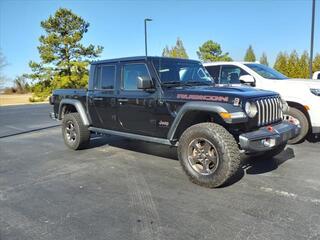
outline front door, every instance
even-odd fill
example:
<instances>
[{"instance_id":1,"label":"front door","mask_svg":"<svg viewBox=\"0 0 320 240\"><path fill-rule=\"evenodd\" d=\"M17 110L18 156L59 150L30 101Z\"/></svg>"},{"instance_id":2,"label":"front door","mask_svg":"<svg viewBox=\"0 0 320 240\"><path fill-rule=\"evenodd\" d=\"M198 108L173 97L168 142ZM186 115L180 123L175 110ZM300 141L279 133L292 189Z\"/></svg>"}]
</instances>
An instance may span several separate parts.
<instances>
[{"instance_id":1,"label":"front door","mask_svg":"<svg viewBox=\"0 0 320 240\"><path fill-rule=\"evenodd\" d=\"M137 88L137 78L140 76L149 76L151 80L151 78L146 63L132 63L122 65L121 74L122 78L121 80L121 84L117 98L117 115L120 127L123 131L138 134L153 136L156 125L156 121L154 111L156 103L156 95L155 91L148 91Z\"/></svg>"},{"instance_id":2,"label":"front door","mask_svg":"<svg viewBox=\"0 0 320 240\"><path fill-rule=\"evenodd\" d=\"M240 77L243 75L248 75L248 73L241 68L237 66L233 65L222 65L221 67L219 81L220 84L240 84Z\"/></svg>"}]
</instances>

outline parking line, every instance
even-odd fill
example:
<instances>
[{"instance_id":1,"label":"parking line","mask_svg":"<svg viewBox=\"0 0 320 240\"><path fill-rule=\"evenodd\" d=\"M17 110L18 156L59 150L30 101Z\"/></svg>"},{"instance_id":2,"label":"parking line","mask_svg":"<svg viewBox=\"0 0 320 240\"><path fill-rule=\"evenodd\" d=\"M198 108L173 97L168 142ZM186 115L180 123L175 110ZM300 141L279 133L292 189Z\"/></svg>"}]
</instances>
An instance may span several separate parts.
<instances>
[{"instance_id":1,"label":"parking line","mask_svg":"<svg viewBox=\"0 0 320 240\"><path fill-rule=\"evenodd\" d=\"M280 196L295 200L301 200L299 201L309 202L317 204L320 204L320 199L303 196L299 196L298 194L280 190L276 190L272 188L266 187L260 187L260 191L261 190L265 192L274 194Z\"/></svg>"}]
</instances>

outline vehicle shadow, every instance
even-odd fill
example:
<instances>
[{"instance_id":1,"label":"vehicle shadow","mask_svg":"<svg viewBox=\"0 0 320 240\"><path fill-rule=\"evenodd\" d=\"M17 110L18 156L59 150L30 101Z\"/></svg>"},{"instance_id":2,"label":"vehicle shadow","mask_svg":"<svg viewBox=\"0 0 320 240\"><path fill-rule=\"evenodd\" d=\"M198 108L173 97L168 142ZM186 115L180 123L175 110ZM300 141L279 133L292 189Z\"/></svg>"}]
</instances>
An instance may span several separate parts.
<instances>
[{"instance_id":1,"label":"vehicle shadow","mask_svg":"<svg viewBox=\"0 0 320 240\"><path fill-rule=\"evenodd\" d=\"M177 152L176 147L172 147L164 145L159 144L127 139L121 137L113 136L97 135L93 135L90 144L90 148L95 148L107 145L114 147L156 156L178 161ZM270 172L278 168L282 164L291 159L295 158L294 150L289 146L283 151L275 157L268 159L262 159L258 156L241 156L242 166L234 176L225 184L221 188L227 187L236 183L242 179L245 174L254 175L262 174Z\"/></svg>"},{"instance_id":2,"label":"vehicle shadow","mask_svg":"<svg viewBox=\"0 0 320 240\"><path fill-rule=\"evenodd\" d=\"M245 169L246 174L251 174L251 175L267 173L276 169L282 164L287 161L294 158L295 156L294 151L291 147L287 147L286 149L279 154L272 158L268 159L262 159L264 160L259 159L259 157L249 157L243 166L244 171Z\"/></svg>"},{"instance_id":3,"label":"vehicle shadow","mask_svg":"<svg viewBox=\"0 0 320 240\"><path fill-rule=\"evenodd\" d=\"M267 173L273 171L279 167L282 164L289 160L294 158L295 156L294 151L291 147L287 147L286 149L279 154L271 158L267 159L266 158L262 159L261 157L257 156L246 156L242 155L242 168L240 168L236 174L225 184L221 187L226 187L232 185L237 182L241 180L244 176L246 174L251 175L255 175Z\"/></svg>"},{"instance_id":4,"label":"vehicle shadow","mask_svg":"<svg viewBox=\"0 0 320 240\"><path fill-rule=\"evenodd\" d=\"M93 135L90 142L90 147L88 148L95 148L106 145L119 148L142 153L156 156L166 158L173 160L178 160L176 147L173 147L160 144L147 142L136 140L128 139L120 137L115 136L103 135Z\"/></svg>"},{"instance_id":5,"label":"vehicle shadow","mask_svg":"<svg viewBox=\"0 0 320 240\"><path fill-rule=\"evenodd\" d=\"M317 134L309 134L308 136L307 134L306 140L311 143L320 143L320 134L316 135Z\"/></svg>"}]
</instances>

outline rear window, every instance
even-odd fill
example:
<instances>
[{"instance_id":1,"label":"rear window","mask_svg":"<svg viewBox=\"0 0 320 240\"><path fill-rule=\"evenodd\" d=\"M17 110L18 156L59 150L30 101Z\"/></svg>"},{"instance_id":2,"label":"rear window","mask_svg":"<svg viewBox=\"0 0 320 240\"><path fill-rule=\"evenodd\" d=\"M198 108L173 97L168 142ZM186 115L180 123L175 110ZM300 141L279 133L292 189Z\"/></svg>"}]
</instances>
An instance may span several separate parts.
<instances>
[{"instance_id":1,"label":"rear window","mask_svg":"<svg viewBox=\"0 0 320 240\"><path fill-rule=\"evenodd\" d=\"M96 69L94 81L94 89L114 89L114 86L116 74L116 69L115 65L108 65L104 66L97 66Z\"/></svg>"},{"instance_id":2,"label":"rear window","mask_svg":"<svg viewBox=\"0 0 320 240\"><path fill-rule=\"evenodd\" d=\"M115 76L115 66L104 66L102 67L101 80L101 89L112 89L114 88Z\"/></svg>"},{"instance_id":3,"label":"rear window","mask_svg":"<svg viewBox=\"0 0 320 240\"><path fill-rule=\"evenodd\" d=\"M101 71L101 67L99 66L97 66L95 70L94 83L93 85L94 89L99 89L100 87Z\"/></svg>"}]
</instances>

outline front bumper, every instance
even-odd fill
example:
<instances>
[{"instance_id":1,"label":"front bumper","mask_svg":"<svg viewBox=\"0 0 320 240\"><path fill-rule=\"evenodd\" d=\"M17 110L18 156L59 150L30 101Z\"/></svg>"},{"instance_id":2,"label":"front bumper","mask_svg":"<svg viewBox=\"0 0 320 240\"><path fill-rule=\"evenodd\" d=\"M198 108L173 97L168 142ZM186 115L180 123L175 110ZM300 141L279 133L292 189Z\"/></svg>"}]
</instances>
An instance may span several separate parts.
<instances>
[{"instance_id":1,"label":"front bumper","mask_svg":"<svg viewBox=\"0 0 320 240\"><path fill-rule=\"evenodd\" d=\"M296 125L292 124L288 122L283 122L278 124L269 126L263 127L255 131L250 132L239 135L239 143L242 149L248 152L261 152L270 150L286 142L290 139L296 137L300 132L300 127Z\"/></svg>"}]
</instances>

